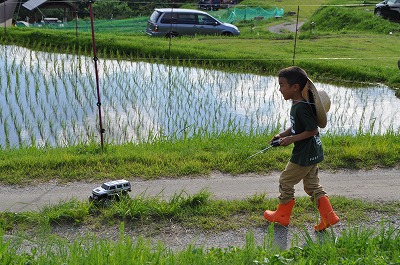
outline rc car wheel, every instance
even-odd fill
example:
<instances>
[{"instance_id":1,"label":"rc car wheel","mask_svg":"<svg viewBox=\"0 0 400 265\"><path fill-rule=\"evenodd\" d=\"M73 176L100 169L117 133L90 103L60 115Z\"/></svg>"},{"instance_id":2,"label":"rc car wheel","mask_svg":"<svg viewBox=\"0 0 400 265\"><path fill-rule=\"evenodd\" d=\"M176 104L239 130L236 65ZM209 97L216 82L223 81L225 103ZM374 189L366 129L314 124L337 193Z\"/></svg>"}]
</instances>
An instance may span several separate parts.
<instances>
[{"instance_id":1,"label":"rc car wheel","mask_svg":"<svg viewBox=\"0 0 400 265\"><path fill-rule=\"evenodd\" d=\"M109 198L105 198L107 199L104 199L103 204L106 208L107 207L111 205L111 200Z\"/></svg>"}]
</instances>

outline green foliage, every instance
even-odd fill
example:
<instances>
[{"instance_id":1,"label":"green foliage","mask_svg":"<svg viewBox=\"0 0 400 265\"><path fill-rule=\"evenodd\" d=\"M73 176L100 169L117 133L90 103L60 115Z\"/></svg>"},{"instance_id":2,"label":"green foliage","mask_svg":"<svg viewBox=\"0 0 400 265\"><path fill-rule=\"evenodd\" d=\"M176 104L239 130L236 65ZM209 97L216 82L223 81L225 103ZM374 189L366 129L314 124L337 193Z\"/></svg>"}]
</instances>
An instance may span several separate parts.
<instances>
[{"instance_id":1,"label":"green foliage","mask_svg":"<svg viewBox=\"0 0 400 265\"><path fill-rule=\"evenodd\" d=\"M173 218L174 220L178 220L188 215L191 215L196 212L198 208L205 207L205 205L209 203L210 192L204 190L194 195L188 195L183 191L179 194L175 194L171 198L167 199L160 197L145 197L145 194L138 195L132 199L126 197L122 197L121 201L117 203L113 203L109 208L104 209L102 203L93 203L91 206L91 212L97 212L104 215L105 218L111 220L115 218L120 219L127 220L131 222L135 222L139 220L142 222L156 221L157 220L161 222Z\"/></svg>"},{"instance_id":2,"label":"green foliage","mask_svg":"<svg viewBox=\"0 0 400 265\"><path fill-rule=\"evenodd\" d=\"M271 135L250 135L225 133L220 135L200 136L186 139L167 141L162 140L150 143L115 145L106 145L103 152L98 144L80 145L63 148L36 148L8 149L0 150L0 181L8 183L25 183L36 180L45 181L52 179L57 179L61 181L73 181L87 179L98 180L108 178L130 178L135 177L146 179L168 176L173 177L201 175L216 171L234 174L253 172L265 172L283 169L289 159L291 152L291 147L281 147L268 150L268 155L260 154L249 159L248 157L266 147ZM400 149L399 138L397 134L381 135L336 136L328 135L322 137L325 155L325 161L320 164L321 168L339 169L343 168L358 169L367 169L375 167L395 167L400 159Z\"/></svg>"},{"instance_id":3,"label":"green foliage","mask_svg":"<svg viewBox=\"0 0 400 265\"><path fill-rule=\"evenodd\" d=\"M160 38L151 38L144 35L145 23L134 19L127 21L128 27L111 24L98 27L100 31L116 33L98 33L95 38L99 57L108 57L118 52L119 58L137 59L160 63L179 64L187 64L193 66L240 72L250 72L260 74L276 74L277 70L293 63L293 34L275 34L268 32L268 24L264 22L259 22L252 24L243 24L241 37L235 38L228 38L212 36L180 38L174 39L170 46L168 39ZM319 81L340 82L346 81L359 82L380 82L396 88L400 83L397 64L393 59L397 51L396 37L399 33L395 31L390 35L384 32L377 34L364 33L340 34L333 36L327 35L318 30L317 32L302 31L298 37L295 64L306 69L311 76L318 76ZM71 25L70 30L64 31L45 29L18 28L8 29L6 35L0 33L0 43L6 44L10 43L35 49L62 52L70 51L74 53L78 50L90 56L92 41L87 22L81 22L84 26L78 36ZM141 28L140 33L127 32L124 28L134 28L134 26ZM120 23L117 19L108 23ZM124 34L118 33L120 29L124 29ZM330 60L324 60L320 58L337 58ZM339 24L334 19L330 24Z\"/></svg>"},{"instance_id":4,"label":"green foliage","mask_svg":"<svg viewBox=\"0 0 400 265\"><path fill-rule=\"evenodd\" d=\"M134 242L124 235L124 225L120 227L120 237L116 242L89 236L71 242L48 234L51 228L60 225L108 224L123 221L132 226L144 224L156 229L172 221L185 227L215 230L233 229L250 225L265 225L260 216L260 209L276 207L277 200L266 200L263 194L239 201L213 201L206 190L192 196L183 192L167 200L160 198L147 198L143 195L131 199L125 197L107 207L73 201L47 207L38 212L0 213L0 238L5 239L3 231L39 229L44 233L32 240L34 246L26 253L25 237L15 237L14 241L0 240L0 264L219 264L396 264L400 262L400 241L399 230L385 224L380 231L352 227L336 237L328 231L320 241L314 242L309 235L305 235L306 244L279 251L273 247L273 226L269 227L264 246L257 246L250 233L243 247L213 248L208 250L191 245L181 251L172 252L163 244L155 245L140 237ZM106 145L104 153L96 143L59 149L40 149L28 147L17 150L13 149L0 150L0 181L6 183L25 183L30 181L55 179L66 181L120 177L139 177L145 179L157 177L205 174L217 170L234 174L282 169L290 156L290 148L277 148L250 159L246 158L265 147L270 135L245 135L227 134L180 140L162 140L152 143L129 144L120 146ZM296 62L314 76L327 79L382 82L393 85L400 84L399 71L387 54L397 54L398 25L372 16L365 8L323 7L311 19L317 24L314 32L309 32L308 23L303 27L299 39ZM98 36L98 46L104 57L116 55L131 59L137 58L160 62L185 60L190 65L275 74L278 69L291 64L294 34L274 35L266 30L273 21L241 24L242 36L238 38L200 37L174 39L171 50L167 40L143 37L143 25L131 19L131 24L141 29L133 34L124 29L122 36L115 32L121 21L114 20ZM323 141L326 159L320 166L333 169L352 168L392 167L398 165L400 150L399 135L390 133L386 135L324 136ZM7 29L7 33L0 35L0 43L26 46L34 49L91 54L91 35L80 31L78 38L72 25L67 31L36 29ZM351 223L361 220L368 220L367 212L371 209L391 214L398 214L398 204L375 205L333 196L331 200L343 220ZM314 209L308 199L298 199L293 216L314 223ZM343 0L329 2L300 0L297 4L302 5L300 18L309 19L319 5L328 3L347 4L351 2ZM283 4L285 11L298 9L292 2L261 1L246 1L242 4L257 6ZM319 57L357 57L361 60L343 61L322 61L314 59ZM134 12L140 12L147 17L150 13L139 4L129 3ZM304 222L294 221L294 226ZM363 1L350 1L356 4ZM117 12L126 12L117 8ZM369 47L380 47L373 50Z\"/></svg>"},{"instance_id":5,"label":"green foliage","mask_svg":"<svg viewBox=\"0 0 400 265\"><path fill-rule=\"evenodd\" d=\"M398 250L399 238L399 234L393 226L386 227L383 224L379 231L373 229L363 228L355 228L344 230L340 236L336 237L328 232L322 236L320 241L314 242L308 237L307 244L303 247L293 247L284 255L296 262L300 262L306 259L308 264L394 264L399 262Z\"/></svg>"},{"instance_id":6,"label":"green foliage","mask_svg":"<svg viewBox=\"0 0 400 265\"><path fill-rule=\"evenodd\" d=\"M261 214L266 209L274 209L278 203L278 199L266 199L265 194L256 194L251 197L241 200L219 200L211 199L211 194L205 189L193 195L189 195L184 190L168 198L161 196L146 196L146 194L139 194L134 197L122 196L119 200L92 202L79 202L75 199L44 207L37 212L30 212L12 213L4 212L0 214L0 224L3 229L8 231L18 227L21 231L36 228L50 228L65 226L83 226L101 224L111 225L123 221L131 227L163 227L172 224L204 231L223 231L248 227L259 227L265 224ZM342 217L342 222L353 225L362 221L369 222L371 217L368 212L380 212L389 216L397 213L400 205L396 203L372 203L341 197L331 196L331 201L338 215ZM316 223L318 216L314 204L306 197L297 199L293 212L292 225L299 228L306 223Z\"/></svg>"},{"instance_id":7,"label":"green foliage","mask_svg":"<svg viewBox=\"0 0 400 265\"><path fill-rule=\"evenodd\" d=\"M329 6L325 6L318 9L314 15L309 20L315 23L315 25L312 30L319 33L334 32L364 32L380 34L384 33L388 34L400 31L400 24L396 23L374 16L373 11L369 10L364 7L351 7ZM311 30L310 28L311 24L309 23L305 23L301 30L307 31Z\"/></svg>"},{"instance_id":8,"label":"green foliage","mask_svg":"<svg viewBox=\"0 0 400 265\"><path fill-rule=\"evenodd\" d=\"M14 229L19 233L0 241L0 262L7 264L98 264L189 264L252 264L371 264L397 264L399 261L400 231L387 222L382 221L381 226L372 228L365 228L361 226L350 226L339 234L334 234L332 229L319 234L316 238L305 231L301 237L301 245L293 241L289 249L279 249L274 239L282 230L271 225L265 231L263 244L259 245L252 233L247 233L244 246L232 245L226 249L216 248L207 249L201 246L195 246L196 242L181 249L173 250L164 244L150 241L141 236L133 240L125 234L128 227L139 231L142 224L154 234L163 225L173 224L186 228L195 227L212 231L220 231L225 228L234 229L249 226L254 227L254 221L250 224L246 223L252 213L260 214L260 209L274 207L276 200L265 200L260 194L242 201L214 201L209 198L210 194L204 191L192 196L186 196L182 193L175 195L168 200L140 197L115 202L108 207L87 211L94 206L86 203L80 204L75 201L61 203L57 205L47 207L40 212L20 213L16 214L4 213L0 214L0 238L5 238L5 230ZM53 232L58 226L70 224L76 226L87 224L94 227L101 223L102 230L109 229L108 225L111 220L119 220L119 237L115 240L90 234L68 238L61 238ZM332 196L332 200L341 216L351 213L371 209L385 209L394 215L398 212L399 204L376 205L360 201ZM308 198L301 198L295 206L302 215L312 211ZM140 209L140 214L133 218L123 213L135 208ZM259 217L259 226L265 226L264 221ZM23 232L37 230L32 236ZM234 218L242 214L244 218ZM171 218L171 209L175 210ZM49 218L52 222L44 221ZM131 205L129 201L135 201Z\"/></svg>"},{"instance_id":9,"label":"green foliage","mask_svg":"<svg viewBox=\"0 0 400 265\"><path fill-rule=\"evenodd\" d=\"M265 245L261 246L256 244L253 233L247 234L245 245L238 247L233 246L224 249L216 248L207 249L191 244L181 250L173 251L160 243L155 245L141 237L134 241L122 233L117 241L110 241L92 236L83 237L72 242L59 238L52 238L50 242L39 248L34 248L32 252L19 253L23 247L22 241L12 245L7 242L0 245L2 263L21 264L77 264L81 265L90 264L194 264L228 264L232 265L239 264L397 264L399 260L399 232L391 226L386 232L382 227L381 231L371 231L367 229L358 229L345 231L336 238L328 233L323 236L321 241L315 242L308 240L304 247L294 246L287 250L280 250L270 246L272 239L265 235Z\"/></svg>"},{"instance_id":10,"label":"green foliage","mask_svg":"<svg viewBox=\"0 0 400 265\"><path fill-rule=\"evenodd\" d=\"M350 136L330 136L324 137L323 142L325 146L325 152L326 160L322 165L332 168L337 168L335 167L343 168L350 167L356 169L370 169L374 167L391 167L396 166L400 158L399 141L399 136L388 134L384 136L359 135L354 137ZM385 143L382 144L383 139L385 139ZM378 163L375 163L379 160L382 160ZM389 154L394 154L393 155L386 156Z\"/></svg>"},{"instance_id":11,"label":"green foliage","mask_svg":"<svg viewBox=\"0 0 400 265\"><path fill-rule=\"evenodd\" d=\"M99 0L94 2L93 7L93 11L96 15L96 19L118 19L130 17L133 13L127 2L119 1L113 1Z\"/></svg>"},{"instance_id":12,"label":"green foliage","mask_svg":"<svg viewBox=\"0 0 400 265\"><path fill-rule=\"evenodd\" d=\"M40 215L43 219L42 222L50 224L50 225L55 224L60 225L66 223L80 224L89 213L89 204L81 202L75 199L73 199L67 202L60 202L54 206L48 206L44 207L41 211L42 214Z\"/></svg>"}]
</instances>

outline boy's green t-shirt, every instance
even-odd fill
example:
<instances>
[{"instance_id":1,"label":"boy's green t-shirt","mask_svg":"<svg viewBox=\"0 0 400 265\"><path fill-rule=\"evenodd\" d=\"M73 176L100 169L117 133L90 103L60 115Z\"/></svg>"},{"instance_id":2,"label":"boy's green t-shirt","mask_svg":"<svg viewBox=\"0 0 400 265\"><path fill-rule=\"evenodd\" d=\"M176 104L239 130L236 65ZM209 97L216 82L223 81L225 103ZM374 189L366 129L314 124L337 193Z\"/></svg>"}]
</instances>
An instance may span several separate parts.
<instances>
[{"instance_id":1,"label":"boy's green t-shirt","mask_svg":"<svg viewBox=\"0 0 400 265\"><path fill-rule=\"evenodd\" d=\"M297 164L301 166L307 166L315 164L323 161L324 157L322 145L318 132L315 136L299 141L294 142L294 146L290 160L293 163ZM300 134L304 131L311 131L318 128L313 110L310 104L306 102L299 102L292 105L290 113L290 117L292 128L292 135Z\"/></svg>"}]
</instances>

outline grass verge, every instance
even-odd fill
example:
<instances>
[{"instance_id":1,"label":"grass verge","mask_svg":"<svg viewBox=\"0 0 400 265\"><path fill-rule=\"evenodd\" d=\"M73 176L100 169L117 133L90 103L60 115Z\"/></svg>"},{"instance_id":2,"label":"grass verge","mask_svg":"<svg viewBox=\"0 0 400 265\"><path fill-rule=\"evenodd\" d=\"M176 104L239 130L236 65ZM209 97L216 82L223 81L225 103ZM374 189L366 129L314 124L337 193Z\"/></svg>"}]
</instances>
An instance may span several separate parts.
<instances>
[{"instance_id":1,"label":"grass verge","mask_svg":"<svg viewBox=\"0 0 400 265\"><path fill-rule=\"evenodd\" d=\"M278 203L278 199L266 199L264 194L257 194L242 200L219 200L211 199L209 191L205 190L191 196L183 191L167 199L156 196L149 197L139 194L134 197L124 196L118 201L114 201L109 205L102 202L91 203L72 200L44 207L37 212L33 211L16 213L4 212L0 214L0 223L4 230L29 230L33 228L39 231L44 227L54 227L67 225L71 226L87 226L98 227L118 224L122 221L129 227L136 229L147 227L149 231L155 231L160 227L176 224L187 229L195 229L201 231L216 232L234 230L241 228L256 227L262 227L265 223L262 214L265 209L275 209ZM375 212L389 216L396 215L400 208L399 202L374 203L353 199L349 199L339 196L332 196L330 200L341 220L342 223L355 224L377 220L371 220L370 212ZM300 228L306 223L316 223L318 219L318 211L313 203L307 197L300 197L296 201L291 220L291 226Z\"/></svg>"},{"instance_id":2,"label":"grass verge","mask_svg":"<svg viewBox=\"0 0 400 265\"><path fill-rule=\"evenodd\" d=\"M248 159L253 154L266 147L272 135L258 135L254 136L226 133L218 135L205 136L179 140L158 141L150 143L115 145L106 145L103 152L99 143L85 144L62 148L38 148L4 149L0 150L0 182L25 185L33 181L47 181L56 179L61 182L85 180L99 180L119 178L130 178L150 179L166 177L174 177L204 175L217 171L233 174L270 172L283 169L290 157L292 147L281 147L268 150L268 155L260 154ZM325 161L320 164L320 168L330 170L347 168L352 169L371 169L377 167L395 167L399 165L400 157L400 149L399 138L397 134L341 136L324 135L322 139L325 155Z\"/></svg>"},{"instance_id":3,"label":"grass verge","mask_svg":"<svg viewBox=\"0 0 400 265\"><path fill-rule=\"evenodd\" d=\"M309 235L305 235L306 243L303 247L296 246L284 251L272 247L273 234L268 234L263 246L256 245L253 235L249 234L245 245L241 247L207 249L190 245L182 251L172 252L162 244L154 245L142 238L134 242L124 235L124 225L121 225L120 236L116 242L94 237L77 238L71 241L45 233L35 238L28 238L31 248L26 251L26 237L20 236L7 241L1 229L0 262L4 264L215 264L394 264L400 263L400 240L398 229L389 225L377 230L352 228L343 232L338 238L327 234L323 241L314 242ZM37 180L61 179L67 181L85 178L108 178L128 176L139 176L143 178L197 174L205 174L213 170L234 173L265 171L282 168L291 153L288 148L276 149L267 156L261 155L249 161L245 161L248 156L264 147L269 136L248 137L228 135L209 138L135 145L107 146L105 153L101 152L97 144L75 146L63 149L46 149L24 148L20 150L0 150L1 182L19 183ZM266 201L261 194L243 201L210 201L207 192L185 198L178 194L169 201L142 198L126 199L105 209L76 201L72 201L45 208L39 213L28 212L16 214L4 212L0 214L0 226L7 231L37 228L37 232L65 224L76 226L91 224L100 227L105 224L144 224L156 229L158 224L171 220L184 226L213 231L263 224L259 212L266 208L274 208L276 201ZM185 60L200 66L273 74L279 69L292 63L294 34L275 35L258 29L267 28L269 22L258 24L254 31L250 23L243 23L243 37L230 39L215 37L174 39L171 50L167 40L128 35L98 34L98 44L101 56L169 63L175 63ZM397 66L397 29L389 36L387 31L393 24L383 29L379 28L384 34L367 32L355 33L351 27L305 33L300 38L295 62L314 76L325 79L371 82L382 82L394 87L400 84ZM320 165L327 168L366 168L398 165L399 153L398 135L373 136L362 135L358 136L327 136L325 141L326 161ZM35 49L60 52L90 54L91 42L89 34L80 34L78 39L73 32L59 32L43 30L16 30L1 35L2 44L21 45ZM342 218L350 223L369 219L368 211L383 211L389 214L398 214L399 203L379 205L333 197L332 202ZM297 202L293 215L294 223L315 222L315 208L305 198ZM342 25L331 20L341 16L333 15L328 17L320 16L329 25ZM317 7L305 8L307 20Z\"/></svg>"},{"instance_id":4,"label":"grass verge","mask_svg":"<svg viewBox=\"0 0 400 265\"><path fill-rule=\"evenodd\" d=\"M383 219L380 226L362 225L377 222L369 213L378 212L386 216L396 216L400 207L400 203L370 203L359 200L352 200L341 197L331 197L331 201L342 223L348 223L349 227L335 234L332 229L316 237L305 231L293 240L288 249L279 249L274 238L279 229L271 225L266 228L263 243L256 242L253 234L248 233L243 246L231 246L227 248L207 248L195 244L186 246L173 250L161 242L155 242L148 239L162 232L165 227L173 225L181 227L183 231L194 230L198 232L218 233L226 230L234 231L240 228L250 228L265 227L267 223L262 218L263 209L275 209L277 201L265 199L263 195L255 195L244 200L231 201L210 199L210 195L206 190L194 195L177 194L168 199L138 196L131 198L126 197L106 207L73 200L46 207L37 212L8 213L4 212L0 214L0 236L5 240L0 240L1 252L0 261L10 264L59 264L61 260L67 264L189 264L267 264L322 264L337 264L357 261L363 264L399 262L399 247L400 239L398 230ZM297 231L301 231L304 223L315 223L317 219L315 208L307 198L299 198L293 211L291 227L298 227ZM86 237L78 235L72 238L65 234L56 234L60 227L71 227L75 230L88 226ZM114 229L119 226L119 233L115 239L111 239L113 233L103 231ZM103 230L102 236L92 235L97 230ZM133 235L130 231L137 231Z\"/></svg>"},{"instance_id":5,"label":"grass verge","mask_svg":"<svg viewBox=\"0 0 400 265\"><path fill-rule=\"evenodd\" d=\"M344 231L337 237L327 234L317 241L313 241L307 238L307 243L302 247L292 247L288 250L281 250L273 246L273 235L266 233L264 242L261 246L255 243L254 236L250 232L246 237L246 243L241 247L231 247L223 249L218 248L206 249L200 246L188 245L185 249L178 251L171 250L161 243L154 245L149 241L140 237L135 241L121 233L119 240L114 242L95 237L88 236L70 242L53 236L46 238L44 245L41 237L31 242L33 246L31 252L21 254L25 247L22 240L11 243L0 243L2 253L1 260L9 264L99 264L216 264L326 264L396 264L400 261L399 256L399 231L390 226L387 228L382 228L378 231L366 229L360 229Z\"/></svg>"}]
</instances>

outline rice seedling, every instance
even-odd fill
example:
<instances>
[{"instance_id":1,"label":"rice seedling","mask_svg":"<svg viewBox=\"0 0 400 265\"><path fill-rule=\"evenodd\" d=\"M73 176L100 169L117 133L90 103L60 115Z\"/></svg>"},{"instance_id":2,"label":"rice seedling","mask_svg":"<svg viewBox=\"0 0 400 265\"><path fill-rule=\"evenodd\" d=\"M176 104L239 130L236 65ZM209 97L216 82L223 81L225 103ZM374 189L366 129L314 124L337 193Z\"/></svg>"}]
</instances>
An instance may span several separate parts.
<instances>
[{"instance_id":1,"label":"rice seedling","mask_svg":"<svg viewBox=\"0 0 400 265\"><path fill-rule=\"evenodd\" d=\"M181 137L178 132L182 132L185 137L212 133L231 132L245 132L250 134L269 133L279 130L288 125L287 115L291 104L283 100L279 92L276 77L185 67L190 61L184 61L178 66L119 60L100 60L99 72L105 121L107 128L106 138L108 142L116 143L141 142L156 138L171 137ZM96 109L96 95L92 62L91 58L83 56L34 52L20 47L10 46L7 52L16 56L10 61L2 56L0 60L4 60L6 79L1 79L2 83L1 91L6 101L1 103L3 108L7 108L11 111L26 111L30 113L14 115L15 123L39 123L34 117L49 120L48 125L41 123L33 127L39 128L37 137L41 139L54 139L46 145L56 145L60 142L66 142L65 137L77 137L71 142L86 142L89 136L98 134L95 124L98 120ZM399 112L399 100L394 95L393 91L383 86L374 86L356 89L317 83L317 88L326 90L332 100L332 105L328 115L328 127L320 132L334 134L385 134L388 130L398 133L400 124L394 115ZM10 115L2 110L2 119ZM20 92L25 94L25 100L21 100ZM17 146L22 144L17 141L10 145ZM72 133L64 132L69 127ZM18 105L17 109L8 105ZM55 110L61 108L60 112Z\"/></svg>"},{"instance_id":2,"label":"rice seedling","mask_svg":"<svg viewBox=\"0 0 400 265\"><path fill-rule=\"evenodd\" d=\"M9 72L6 72L7 82L6 87L6 91L8 91L8 90L11 86L11 76Z\"/></svg>"},{"instance_id":3,"label":"rice seedling","mask_svg":"<svg viewBox=\"0 0 400 265\"><path fill-rule=\"evenodd\" d=\"M5 147L8 148L10 147L10 128L8 122L8 118L7 116L4 120L4 140L2 144L4 144Z\"/></svg>"},{"instance_id":4,"label":"rice seedling","mask_svg":"<svg viewBox=\"0 0 400 265\"><path fill-rule=\"evenodd\" d=\"M28 138L29 142L24 143L25 146L36 146L36 134L34 130L34 129L31 124L29 124L27 125L28 129L29 139Z\"/></svg>"}]
</instances>

